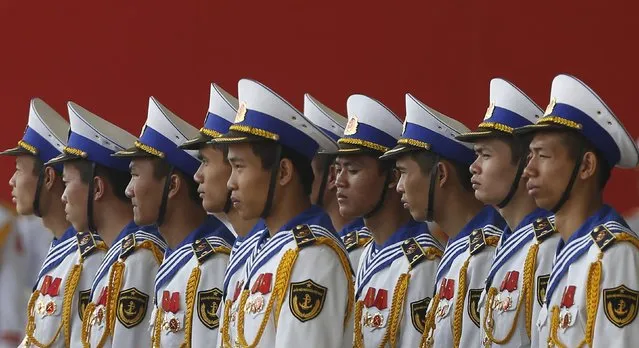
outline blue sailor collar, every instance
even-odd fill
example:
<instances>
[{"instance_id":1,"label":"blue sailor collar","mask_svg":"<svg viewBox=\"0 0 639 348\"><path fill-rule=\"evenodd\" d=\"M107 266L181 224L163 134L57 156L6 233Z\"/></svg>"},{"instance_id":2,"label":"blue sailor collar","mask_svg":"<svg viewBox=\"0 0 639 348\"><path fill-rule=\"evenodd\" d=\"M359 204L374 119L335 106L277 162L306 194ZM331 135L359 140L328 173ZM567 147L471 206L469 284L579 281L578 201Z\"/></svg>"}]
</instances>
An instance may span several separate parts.
<instances>
[{"instance_id":1,"label":"blue sailor collar","mask_svg":"<svg viewBox=\"0 0 639 348\"><path fill-rule=\"evenodd\" d=\"M66 229L61 238L53 238L52 242L37 278L36 282L33 288L35 290L42 277L62 263L69 255L74 253L77 249L78 245L75 238L76 231L72 226Z\"/></svg>"},{"instance_id":2,"label":"blue sailor collar","mask_svg":"<svg viewBox=\"0 0 639 348\"><path fill-rule=\"evenodd\" d=\"M419 235L424 233L428 233L428 228L427 224L418 222L412 219L410 219L407 223L402 226L394 233L390 237L390 238L381 245L380 245L375 242L373 242L372 248L376 251L380 251L387 247L412 237L415 237Z\"/></svg>"},{"instance_id":3,"label":"blue sailor collar","mask_svg":"<svg viewBox=\"0 0 639 348\"><path fill-rule=\"evenodd\" d=\"M298 225L304 224L311 225L319 225L325 228L332 227L328 230L336 235L329 215L320 207L316 205L311 205L308 209L297 215L280 227L278 233L282 231L289 231ZM263 244L266 240L270 239L271 235L267 227L263 230L262 230L258 246Z\"/></svg>"},{"instance_id":4,"label":"blue sailor collar","mask_svg":"<svg viewBox=\"0 0 639 348\"><path fill-rule=\"evenodd\" d=\"M338 234L341 238L345 236L349 233L353 231L357 231L361 230L365 226L363 218L356 218L356 219L349 222L345 225L343 227L339 232Z\"/></svg>"},{"instance_id":5,"label":"blue sailor collar","mask_svg":"<svg viewBox=\"0 0 639 348\"><path fill-rule=\"evenodd\" d=\"M252 236L266 228L264 220L260 218L247 234L243 236L238 235L235 240L235 244L239 245L240 244L244 241L252 237Z\"/></svg>"},{"instance_id":6,"label":"blue sailor collar","mask_svg":"<svg viewBox=\"0 0 639 348\"><path fill-rule=\"evenodd\" d=\"M608 229L612 232L625 231L632 233L626 222L616 210L608 205L602 205L596 212L586 219L584 223L571 235L567 241L560 239L556 251L555 260L547 287L546 298L546 303L550 300L560 281L568 270L571 264L581 257L585 253L589 250L594 241L591 236L591 233L595 227L605 224Z\"/></svg>"},{"instance_id":7,"label":"blue sailor collar","mask_svg":"<svg viewBox=\"0 0 639 348\"><path fill-rule=\"evenodd\" d=\"M230 245L234 245L235 237L225 224L212 215L207 215L202 224L201 224L195 229L181 242L174 249L166 248L165 258L171 255L175 251L185 246L193 244L196 240L205 238L213 235L223 239Z\"/></svg>"},{"instance_id":8,"label":"blue sailor collar","mask_svg":"<svg viewBox=\"0 0 639 348\"><path fill-rule=\"evenodd\" d=\"M506 224L502 234L502 240L505 241L515 232L528 225L534 222L537 218L541 218L550 217L553 213L541 208L537 208L524 217L522 221L518 224L514 230L511 230L509 226Z\"/></svg>"},{"instance_id":9,"label":"blue sailor collar","mask_svg":"<svg viewBox=\"0 0 639 348\"><path fill-rule=\"evenodd\" d=\"M51 247L55 247L58 245L75 236L77 232L72 226L69 226L65 231L61 237L59 238L54 237L51 244Z\"/></svg>"}]
</instances>

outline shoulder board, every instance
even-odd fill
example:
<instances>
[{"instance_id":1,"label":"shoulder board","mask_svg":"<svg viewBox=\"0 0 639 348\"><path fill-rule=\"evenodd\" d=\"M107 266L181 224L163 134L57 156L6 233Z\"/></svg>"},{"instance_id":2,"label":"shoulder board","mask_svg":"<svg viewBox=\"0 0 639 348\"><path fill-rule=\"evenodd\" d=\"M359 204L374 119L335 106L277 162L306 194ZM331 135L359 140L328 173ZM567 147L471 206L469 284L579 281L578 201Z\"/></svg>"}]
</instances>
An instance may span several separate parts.
<instances>
[{"instance_id":1,"label":"shoulder board","mask_svg":"<svg viewBox=\"0 0 639 348\"><path fill-rule=\"evenodd\" d=\"M309 225L303 224L305 225L297 225L292 231L294 239L299 249L301 249L307 246L315 244L316 237L312 231Z\"/></svg>"},{"instance_id":2,"label":"shoulder board","mask_svg":"<svg viewBox=\"0 0 639 348\"><path fill-rule=\"evenodd\" d=\"M424 251L414 238L409 238L403 242L401 246L404 253L409 263L411 269L421 262L426 259L426 255Z\"/></svg>"},{"instance_id":3,"label":"shoulder board","mask_svg":"<svg viewBox=\"0 0 639 348\"><path fill-rule=\"evenodd\" d=\"M350 252L351 251L357 248L359 239L357 231L352 231L344 235L343 239L346 250Z\"/></svg>"},{"instance_id":4,"label":"shoulder board","mask_svg":"<svg viewBox=\"0 0 639 348\"><path fill-rule=\"evenodd\" d=\"M134 251L136 246L136 242L135 233L131 233L123 238L121 242L120 258L124 258L128 256Z\"/></svg>"},{"instance_id":5,"label":"shoulder board","mask_svg":"<svg viewBox=\"0 0 639 348\"><path fill-rule=\"evenodd\" d=\"M483 229L479 228L481 229L476 229L472 231L469 237L470 241L469 242L469 251L471 255L475 255L485 248L486 244L487 244Z\"/></svg>"},{"instance_id":6,"label":"shoulder board","mask_svg":"<svg viewBox=\"0 0 639 348\"><path fill-rule=\"evenodd\" d=\"M82 257L85 258L87 257L97 250L106 250L104 243L101 240L97 241L94 236L91 232L77 232L76 237L78 244L79 251Z\"/></svg>"},{"instance_id":7,"label":"shoulder board","mask_svg":"<svg viewBox=\"0 0 639 348\"><path fill-rule=\"evenodd\" d=\"M204 239L199 239L195 241L192 245L192 249L197 259L200 264L212 256L215 252L214 248L205 237Z\"/></svg>"},{"instance_id":8,"label":"shoulder board","mask_svg":"<svg viewBox=\"0 0 639 348\"><path fill-rule=\"evenodd\" d=\"M599 248L602 252L606 249L614 242L616 238L613 232L610 231L606 226L602 225L598 225L591 231L590 235L594 242Z\"/></svg>"},{"instance_id":9,"label":"shoulder board","mask_svg":"<svg viewBox=\"0 0 639 348\"><path fill-rule=\"evenodd\" d=\"M547 238L553 234L556 230L551 222L548 218L549 217L540 218L536 219L533 223L533 227L535 235L536 240L540 243Z\"/></svg>"}]
</instances>

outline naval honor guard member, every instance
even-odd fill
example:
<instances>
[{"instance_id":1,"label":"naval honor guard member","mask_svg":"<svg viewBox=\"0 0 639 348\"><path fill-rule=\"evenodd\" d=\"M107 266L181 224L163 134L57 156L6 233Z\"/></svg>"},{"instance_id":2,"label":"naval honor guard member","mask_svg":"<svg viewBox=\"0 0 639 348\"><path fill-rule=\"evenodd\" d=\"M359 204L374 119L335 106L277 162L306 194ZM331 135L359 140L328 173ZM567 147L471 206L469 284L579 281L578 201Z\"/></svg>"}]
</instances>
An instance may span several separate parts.
<instances>
[{"instance_id":1,"label":"naval honor guard member","mask_svg":"<svg viewBox=\"0 0 639 348\"><path fill-rule=\"evenodd\" d=\"M359 217L342 216L340 212L337 197L335 154L325 152L320 149L313 159L312 163L314 178L311 196L312 203L321 207L329 214L334 227L343 241L348 252L352 268L356 273L363 246L371 240L371 233L365 228L363 219ZM339 139L343 133L346 125L346 118L327 107L309 94L304 95L304 115L334 141L336 146Z\"/></svg>"},{"instance_id":2,"label":"naval honor guard member","mask_svg":"<svg viewBox=\"0 0 639 348\"><path fill-rule=\"evenodd\" d=\"M245 219L263 218L266 228L259 233L259 239L246 262L245 275L237 303L230 309L238 315L230 329L235 345L242 347L292 347L296 346L319 347L343 347L351 345L352 331L348 324L352 319L353 278L347 252L332 226L330 218L321 208L311 205L309 196L313 179L311 161L318 149L335 150L333 142L297 110L267 87L253 80L242 79L238 89L240 104L236 118L228 133L215 139L215 143L227 143L232 171L228 184L234 206Z\"/></svg>"},{"instance_id":3,"label":"naval honor guard member","mask_svg":"<svg viewBox=\"0 0 639 348\"><path fill-rule=\"evenodd\" d=\"M69 124L56 112L41 100L36 98L31 101L27 128L17 147L5 151L0 154L16 156L16 170L10 181L18 213L22 215L34 214L42 218L43 225L53 233L54 238L39 274L27 310L26 336L21 347L79 347L84 307L88 301L88 296L93 278L106 251L106 246L99 236L89 231L86 225L75 225L70 227L65 215L65 205L60 199L64 190L64 184L62 178L62 165L44 165L51 159L61 154L66 143Z\"/></svg>"},{"instance_id":4,"label":"naval honor guard member","mask_svg":"<svg viewBox=\"0 0 639 348\"><path fill-rule=\"evenodd\" d=\"M150 340L145 323L149 320L155 274L162 259L166 245L155 228L141 228L132 221L133 211L130 199L125 195L125 189L130 179L128 159L113 158L112 154L133 145L135 137L73 102L69 102L68 106L71 129L67 145L62 149L64 153L48 162L54 164L63 163L63 176L66 186L61 199L65 202L68 219L75 225L86 225L89 231L97 231L109 248L97 271L86 299L88 303L84 311L80 342L86 347L118 347L149 346Z\"/></svg>"},{"instance_id":5,"label":"naval honor guard member","mask_svg":"<svg viewBox=\"0 0 639 348\"><path fill-rule=\"evenodd\" d=\"M208 111L204 123L197 136L183 143L179 148L198 151L201 162L193 178L198 184L198 191L202 199L202 206L208 213L224 215L230 223L232 230L237 236L230 252L228 264L224 273L221 302L217 314L219 321L216 347L233 347L229 331L229 322L237 318L236 312L231 315L232 304L238 300L243 267L253 246L258 240L257 233L265 228L263 222L256 219L243 220L238 211L232 204L230 192L227 188L227 182L231 173L231 166L228 160L228 144L216 144L213 140L223 134L227 133L237 113L239 104L236 98L216 84L211 85ZM202 342L207 344L211 342Z\"/></svg>"},{"instance_id":6,"label":"naval honor guard member","mask_svg":"<svg viewBox=\"0 0 639 348\"><path fill-rule=\"evenodd\" d=\"M139 225L156 225L168 246L155 279L154 307L150 322L152 347L201 347L216 341L219 323L219 309L222 298L222 284L231 246L235 238L225 224L225 218L208 215L202 207L201 200L193 176L200 164L195 151L179 149L179 145L198 134L197 129L178 117L152 96L149 100L147 118L140 137L132 148L114 153L115 157L131 158L130 170L132 178L126 190L134 205L134 221Z\"/></svg>"},{"instance_id":7,"label":"naval honor guard member","mask_svg":"<svg viewBox=\"0 0 639 348\"><path fill-rule=\"evenodd\" d=\"M408 93L406 99L406 114L402 134L395 147L385 153L384 157L396 159L396 166L401 174L397 189L402 195L402 200L416 221L435 221L449 237L448 241L436 273L434 295L425 317L422 344L428 347L463 347L474 346L479 343L479 299L484 287L484 281L492 260L494 250L505 224L502 218L495 209L476 200L471 186L468 168L475 158L471 147L456 140L454 136L470 131L463 124L427 106Z\"/></svg>"},{"instance_id":8,"label":"naval honor guard member","mask_svg":"<svg viewBox=\"0 0 639 348\"><path fill-rule=\"evenodd\" d=\"M538 206L555 212L555 226L561 237L546 290L544 305L540 311L535 329L540 331L539 347L575 347L587 345L593 347L635 347L639 338L639 323L636 319L639 302L639 278L636 273L639 266L639 239L616 210L603 202L603 190L613 167L632 168L639 164L639 151L633 139L610 109L597 94L583 82L570 75L558 75L552 82L550 105L536 124L518 128L515 133L532 135L530 160L524 172L528 181L527 188Z\"/></svg>"},{"instance_id":9,"label":"naval honor guard member","mask_svg":"<svg viewBox=\"0 0 639 348\"><path fill-rule=\"evenodd\" d=\"M490 103L484 118L475 131L458 135L456 139L474 144L476 159L470 167L475 197L484 203L495 206L508 224L503 233L486 281L486 290L480 301L480 327L482 344L486 347L507 347L538 346L538 332L533 325L540 311L555 252L559 238L552 225L554 218L549 211L538 208L526 188L526 180L521 180L523 171L527 163L529 137L514 137L513 129L535 123L544 112L519 89L508 81L497 78L490 81Z\"/></svg>"},{"instance_id":10,"label":"naval honor guard member","mask_svg":"<svg viewBox=\"0 0 639 348\"><path fill-rule=\"evenodd\" d=\"M349 97L347 101L348 122L339 143L336 162L337 172L336 185L340 212L347 216L358 216L363 218L366 230L372 234L372 239L362 250L355 281L354 347L415 347L419 344L423 329L423 317L432 295L433 281L443 248L430 233L426 223L414 221L403 207L401 196L395 189L400 176L396 169L394 160L379 160L380 156L395 145L401 132L402 123L390 110L377 100L358 94Z\"/></svg>"}]
</instances>

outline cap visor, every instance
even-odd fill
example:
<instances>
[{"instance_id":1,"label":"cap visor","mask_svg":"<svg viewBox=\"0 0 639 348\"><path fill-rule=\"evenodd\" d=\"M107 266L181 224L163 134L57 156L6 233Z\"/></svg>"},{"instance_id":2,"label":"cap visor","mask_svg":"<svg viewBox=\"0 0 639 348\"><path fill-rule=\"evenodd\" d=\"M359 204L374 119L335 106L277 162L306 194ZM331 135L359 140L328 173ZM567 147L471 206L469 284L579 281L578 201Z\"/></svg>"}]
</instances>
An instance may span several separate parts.
<instances>
[{"instance_id":1,"label":"cap visor","mask_svg":"<svg viewBox=\"0 0 639 348\"><path fill-rule=\"evenodd\" d=\"M258 142L262 142L275 141L273 140L251 134L237 131L231 131L227 133L215 138L211 138L208 142L210 144L215 144L217 143L222 144L245 143Z\"/></svg>"},{"instance_id":2,"label":"cap visor","mask_svg":"<svg viewBox=\"0 0 639 348\"><path fill-rule=\"evenodd\" d=\"M378 158L381 160L392 160L397 158L405 154L410 152L421 151L425 151L425 149L420 148L409 145L403 144L401 144L386 152Z\"/></svg>"},{"instance_id":3,"label":"cap visor","mask_svg":"<svg viewBox=\"0 0 639 348\"><path fill-rule=\"evenodd\" d=\"M125 158L144 157L154 157L154 155L140 149L136 147L132 147L127 149L116 152L110 155L113 157Z\"/></svg>"},{"instance_id":4,"label":"cap visor","mask_svg":"<svg viewBox=\"0 0 639 348\"><path fill-rule=\"evenodd\" d=\"M513 134L516 135L523 135L532 133L537 131L544 130L553 130L572 129L561 125L550 123L535 124L526 126L514 129Z\"/></svg>"},{"instance_id":5,"label":"cap visor","mask_svg":"<svg viewBox=\"0 0 639 348\"><path fill-rule=\"evenodd\" d=\"M0 155L12 156L29 155L34 155L34 154L20 146L18 146L13 148L5 150L1 152L0 151Z\"/></svg>"},{"instance_id":6,"label":"cap visor","mask_svg":"<svg viewBox=\"0 0 639 348\"><path fill-rule=\"evenodd\" d=\"M72 154L64 153L60 155L56 157L55 157L46 163L46 165L53 165L73 160L76 160L83 159L83 157L74 155Z\"/></svg>"},{"instance_id":7,"label":"cap visor","mask_svg":"<svg viewBox=\"0 0 639 348\"><path fill-rule=\"evenodd\" d=\"M493 137L500 136L510 135L511 134L495 130L478 130L474 131L465 133L455 136L456 140L469 143L472 143L480 139Z\"/></svg>"},{"instance_id":8,"label":"cap visor","mask_svg":"<svg viewBox=\"0 0 639 348\"><path fill-rule=\"evenodd\" d=\"M201 134L196 138L187 140L182 144L177 147L184 150L197 150L208 144L207 143L213 138Z\"/></svg>"}]
</instances>

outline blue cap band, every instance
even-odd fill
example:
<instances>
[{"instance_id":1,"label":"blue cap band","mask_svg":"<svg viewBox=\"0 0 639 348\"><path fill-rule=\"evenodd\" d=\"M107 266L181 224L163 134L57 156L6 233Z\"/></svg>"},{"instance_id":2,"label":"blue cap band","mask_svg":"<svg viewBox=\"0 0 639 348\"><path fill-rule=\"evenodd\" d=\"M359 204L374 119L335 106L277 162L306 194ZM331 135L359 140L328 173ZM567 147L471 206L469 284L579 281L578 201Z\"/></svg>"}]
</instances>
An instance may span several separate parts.
<instances>
[{"instance_id":1,"label":"blue cap band","mask_svg":"<svg viewBox=\"0 0 639 348\"><path fill-rule=\"evenodd\" d=\"M200 162L195 158L182 149L179 149L177 145L163 135L147 125L139 141L144 144L160 151L164 154L164 160L186 173L192 176L198 169Z\"/></svg>"},{"instance_id":2,"label":"blue cap band","mask_svg":"<svg viewBox=\"0 0 639 348\"><path fill-rule=\"evenodd\" d=\"M475 159L475 155L473 150L434 131L413 123L407 122L402 139L411 139L427 143L430 145L430 151L434 152L448 159L457 161L461 163L470 165Z\"/></svg>"}]
</instances>

